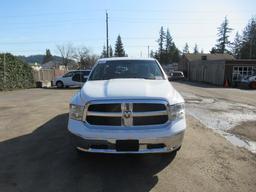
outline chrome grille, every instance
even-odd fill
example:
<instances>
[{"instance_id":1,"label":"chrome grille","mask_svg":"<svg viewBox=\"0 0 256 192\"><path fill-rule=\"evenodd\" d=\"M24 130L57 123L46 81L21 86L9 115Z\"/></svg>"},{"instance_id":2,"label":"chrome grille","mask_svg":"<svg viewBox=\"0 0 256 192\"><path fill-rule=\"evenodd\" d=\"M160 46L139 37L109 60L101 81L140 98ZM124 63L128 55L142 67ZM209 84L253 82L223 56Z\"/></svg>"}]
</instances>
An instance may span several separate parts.
<instances>
[{"instance_id":1,"label":"chrome grille","mask_svg":"<svg viewBox=\"0 0 256 192\"><path fill-rule=\"evenodd\" d=\"M91 125L114 126L133 126L154 125L160 125L165 123L168 121L167 102L163 101L148 101L128 100L126 101L94 101L87 104L85 109L84 121Z\"/></svg>"}]
</instances>

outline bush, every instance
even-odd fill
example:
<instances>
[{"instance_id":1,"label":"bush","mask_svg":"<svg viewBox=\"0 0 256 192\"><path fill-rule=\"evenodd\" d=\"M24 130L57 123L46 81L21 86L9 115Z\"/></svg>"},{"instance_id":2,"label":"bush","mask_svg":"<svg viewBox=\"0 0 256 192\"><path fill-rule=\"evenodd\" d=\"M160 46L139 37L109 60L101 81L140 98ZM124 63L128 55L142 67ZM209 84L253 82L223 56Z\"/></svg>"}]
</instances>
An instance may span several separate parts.
<instances>
[{"instance_id":1,"label":"bush","mask_svg":"<svg viewBox=\"0 0 256 192\"><path fill-rule=\"evenodd\" d=\"M33 76L32 69L29 65L16 57L8 53L9 54L0 54L0 90L7 90L19 88L30 88L34 86ZM5 64L5 73L4 70L4 62Z\"/></svg>"}]
</instances>

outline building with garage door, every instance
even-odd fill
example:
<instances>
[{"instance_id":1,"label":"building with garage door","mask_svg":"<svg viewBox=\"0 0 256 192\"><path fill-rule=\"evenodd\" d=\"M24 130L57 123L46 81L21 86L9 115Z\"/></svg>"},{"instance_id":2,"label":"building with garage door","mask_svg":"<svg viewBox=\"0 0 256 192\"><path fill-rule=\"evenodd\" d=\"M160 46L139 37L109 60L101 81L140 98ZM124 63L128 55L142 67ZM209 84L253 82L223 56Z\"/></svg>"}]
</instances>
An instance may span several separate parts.
<instances>
[{"instance_id":1,"label":"building with garage door","mask_svg":"<svg viewBox=\"0 0 256 192\"><path fill-rule=\"evenodd\" d=\"M256 60L235 59L233 56L226 54L184 54L179 64L179 70L183 71L184 74L187 79L193 81L197 81L204 82L220 86L223 86L226 79L229 85L230 86L236 86L241 80L243 78L247 76L256 75Z\"/></svg>"}]
</instances>

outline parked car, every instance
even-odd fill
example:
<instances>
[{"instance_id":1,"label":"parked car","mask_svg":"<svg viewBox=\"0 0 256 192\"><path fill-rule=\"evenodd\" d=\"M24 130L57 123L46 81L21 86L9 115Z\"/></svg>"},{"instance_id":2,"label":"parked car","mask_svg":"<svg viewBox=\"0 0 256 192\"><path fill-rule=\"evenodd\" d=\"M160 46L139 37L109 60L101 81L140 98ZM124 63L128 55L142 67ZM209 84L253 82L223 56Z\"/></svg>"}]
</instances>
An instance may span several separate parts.
<instances>
[{"instance_id":1,"label":"parked car","mask_svg":"<svg viewBox=\"0 0 256 192\"><path fill-rule=\"evenodd\" d=\"M53 83L58 88L60 88L72 86L77 86L82 87L85 82L86 82L89 75L91 71L92 70L73 70L68 72L62 76L56 77Z\"/></svg>"},{"instance_id":2,"label":"parked car","mask_svg":"<svg viewBox=\"0 0 256 192\"><path fill-rule=\"evenodd\" d=\"M256 89L256 75L252 76L248 76L242 79L241 78L241 83L248 85L251 89Z\"/></svg>"},{"instance_id":3,"label":"parked car","mask_svg":"<svg viewBox=\"0 0 256 192\"><path fill-rule=\"evenodd\" d=\"M81 90L71 99L68 126L72 142L78 151L98 153L171 153L180 149L186 127L184 101L182 97L169 82L167 77L157 60L152 59L107 58L99 60L93 69L88 80Z\"/></svg>"},{"instance_id":4,"label":"parked car","mask_svg":"<svg viewBox=\"0 0 256 192\"><path fill-rule=\"evenodd\" d=\"M173 71L169 73L169 80L172 81L179 80L183 80L184 79L184 75L182 71Z\"/></svg>"}]
</instances>

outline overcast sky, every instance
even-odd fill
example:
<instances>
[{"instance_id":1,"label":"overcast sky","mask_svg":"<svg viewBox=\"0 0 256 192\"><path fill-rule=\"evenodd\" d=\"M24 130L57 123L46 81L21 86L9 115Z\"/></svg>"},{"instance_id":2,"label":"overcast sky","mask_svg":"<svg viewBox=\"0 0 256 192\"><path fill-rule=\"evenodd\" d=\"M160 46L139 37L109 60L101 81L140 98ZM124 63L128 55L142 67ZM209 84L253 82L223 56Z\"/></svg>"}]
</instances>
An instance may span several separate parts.
<instances>
[{"instance_id":1,"label":"overcast sky","mask_svg":"<svg viewBox=\"0 0 256 192\"><path fill-rule=\"evenodd\" d=\"M256 16L256 0L250 0L174 0L90 0L21 0L2 0L0 8L0 52L9 52L18 55L44 54L46 48L49 48L53 54L58 54L56 45L68 43L72 43L76 46L87 46L96 54L100 54L105 43L105 11L108 10L109 16L109 30L110 44L114 47L117 35L120 34L122 38L126 52L133 57L147 57L147 47L150 46L150 49L157 49L157 45L156 41L158 37L160 27L169 28L174 41L181 51L187 41L192 51L196 42L200 50L209 51L216 41L217 28L227 15L230 22L230 26L234 29L231 39L232 39L236 31L241 32L252 16Z\"/></svg>"}]
</instances>

